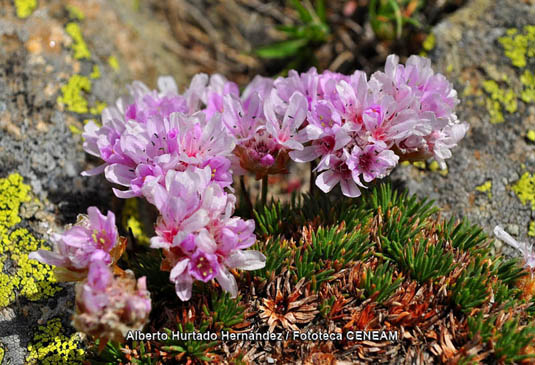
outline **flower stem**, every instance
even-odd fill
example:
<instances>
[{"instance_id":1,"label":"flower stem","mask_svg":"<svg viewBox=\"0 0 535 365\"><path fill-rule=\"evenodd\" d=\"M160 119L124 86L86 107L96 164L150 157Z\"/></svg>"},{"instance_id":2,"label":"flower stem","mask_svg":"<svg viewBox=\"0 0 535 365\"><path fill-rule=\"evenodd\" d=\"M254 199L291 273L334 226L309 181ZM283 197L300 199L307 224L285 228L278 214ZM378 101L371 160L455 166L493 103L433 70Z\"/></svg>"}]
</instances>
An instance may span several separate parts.
<instances>
[{"instance_id":1,"label":"flower stem","mask_svg":"<svg viewBox=\"0 0 535 365\"><path fill-rule=\"evenodd\" d=\"M267 201L268 183L268 175L267 175L262 178L262 189L261 198L262 206L265 206Z\"/></svg>"},{"instance_id":2,"label":"flower stem","mask_svg":"<svg viewBox=\"0 0 535 365\"><path fill-rule=\"evenodd\" d=\"M250 195L246 187L245 181L244 180L244 176L240 176L240 188L242 193L243 199L244 199L250 214L250 218L254 216L253 211L253 206L250 197Z\"/></svg>"},{"instance_id":3,"label":"flower stem","mask_svg":"<svg viewBox=\"0 0 535 365\"><path fill-rule=\"evenodd\" d=\"M315 188L315 175L314 170L316 166L316 162L315 161L311 161L310 164L310 165L309 186L309 192L311 196L313 196Z\"/></svg>"}]
</instances>

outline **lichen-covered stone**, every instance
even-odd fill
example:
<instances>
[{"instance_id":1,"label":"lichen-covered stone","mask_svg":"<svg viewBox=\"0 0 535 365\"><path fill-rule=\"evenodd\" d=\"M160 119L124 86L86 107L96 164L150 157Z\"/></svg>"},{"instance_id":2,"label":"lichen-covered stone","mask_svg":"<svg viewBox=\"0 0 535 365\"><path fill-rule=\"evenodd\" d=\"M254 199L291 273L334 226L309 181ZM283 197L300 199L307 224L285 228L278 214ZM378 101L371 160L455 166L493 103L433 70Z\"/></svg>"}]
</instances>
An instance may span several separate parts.
<instances>
[{"instance_id":1,"label":"lichen-covered stone","mask_svg":"<svg viewBox=\"0 0 535 365\"><path fill-rule=\"evenodd\" d=\"M453 156L448 162L448 175L442 176L432 171L418 169L411 165L398 168L392 176L418 195L432 198L451 215L462 216L481 225L490 235L495 225L517 225L519 241L533 240L527 233L535 234L534 218L535 186L532 181L535 170L535 133L535 100L532 95L534 89L533 74L535 67L535 34L533 24L535 17L535 6L522 1L510 0L473 0L434 28L435 45L428 53L435 67L453 81L461 99L458 109L459 118L470 123L470 130L465 138L453 152ZM508 246L503 246L505 252L514 253Z\"/></svg>"},{"instance_id":2,"label":"lichen-covered stone","mask_svg":"<svg viewBox=\"0 0 535 365\"><path fill-rule=\"evenodd\" d=\"M157 20L148 7L137 7L129 0L68 0L9 1L0 1L0 347L0 357L8 364L70 364L80 362L83 356L80 339L70 324L74 302L72 285L56 283L50 267L28 259L28 253L39 248L47 248L50 233L75 220L77 214L86 211L87 206L96 205L104 209L116 204L112 197L111 188L102 177L86 178L80 176L80 172L94 166L98 161L90 159L82 148L81 132L88 119L98 118L103 108L125 92L125 85L138 79L154 87L158 75L171 74L182 87L186 82L179 60L166 47L173 39L165 24ZM137 236L137 221L133 218L127 222Z\"/></svg>"}]
</instances>

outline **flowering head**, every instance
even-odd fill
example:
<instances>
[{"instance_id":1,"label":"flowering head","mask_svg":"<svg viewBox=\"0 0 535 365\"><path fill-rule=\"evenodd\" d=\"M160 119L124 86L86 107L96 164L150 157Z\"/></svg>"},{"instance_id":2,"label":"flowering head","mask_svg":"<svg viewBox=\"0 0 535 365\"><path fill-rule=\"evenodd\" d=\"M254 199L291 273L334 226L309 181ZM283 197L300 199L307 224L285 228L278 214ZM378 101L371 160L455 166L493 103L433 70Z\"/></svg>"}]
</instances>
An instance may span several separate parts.
<instances>
[{"instance_id":1,"label":"flowering head","mask_svg":"<svg viewBox=\"0 0 535 365\"><path fill-rule=\"evenodd\" d=\"M30 253L29 258L54 266L57 279L65 281L80 280L86 277L91 263L97 261L110 265L116 262L123 253L125 246L125 240L119 236L115 224L115 215L110 210L106 217L95 207L89 207L87 216L79 216L78 222L62 234L57 234L52 237L54 242L54 251L40 250Z\"/></svg>"},{"instance_id":2,"label":"flowering head","mask_svg":"<svg viewBox=\"0 0 535 365\"><path fill-rule=\"evenodd\" d=\"M141 330L148 320L151 308L150 294L147 290L145 276L136 280L132 271L128 270L114 277L109 268L98 263L93 263L90 268L90 273L98 272L98 278L94 279L91 275L86 282L78 283L76 287L76 312L73 318L74 327L78 330L101 340L104 344L110 341L123 342L128 331Z\"/></svg>"},{"instance_id":3,"label":"flowering head","mask_svg":"<svg viewBox=\"0 0 535 365\"><path fill-rule=\"evenodd\" d=\"M203 282L207 282L215 278L218 273L219 269L219 265L217 257L215 254L205 253L200 250L196 250L196 252L191 256L189 264L189 272L192 277Z\"/></svg>"},{"instance_id":4,"label":"flowering head","mask_svg":"<svg viewBox=\"0 0 535 365\"><path fill-rule=\"evenodd\" d=\"M377 145L370 144L361 149L358 145L355 145L347 162L348 167L352 172L353 177L356 182L361 175L365 182L369 182L377 178L381 178L387 175L393 167L397 164L399 158L392 150L384 149Z\"/></svg>"},{"instance_id":5,"label":"flowering head","mask_svg":"<svg viewBox=\"0 0 535 365\"><path fill-rule=\"evenodd\" d=\"M280 144L275 141L267 131L263 130L259 130L252 138L237 145L233 153L238 157L239 166L243 169L255 173L257 180L267 175L272 174L287 173L288 153Z\"/></svg>"}]
</instances>

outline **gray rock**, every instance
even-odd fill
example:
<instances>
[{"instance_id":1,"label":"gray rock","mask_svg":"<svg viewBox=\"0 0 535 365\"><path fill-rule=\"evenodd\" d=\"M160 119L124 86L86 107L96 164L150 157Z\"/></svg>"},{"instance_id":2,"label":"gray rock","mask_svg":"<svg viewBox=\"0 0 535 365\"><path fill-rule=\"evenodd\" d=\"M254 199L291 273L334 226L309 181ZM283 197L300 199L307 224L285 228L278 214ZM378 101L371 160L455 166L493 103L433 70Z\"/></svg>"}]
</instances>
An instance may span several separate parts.
<instances>
[{"instance_id":1,"label":"gray rock","mask_svg":"<svg viewBox=\"0 0 535 365\"><path fill-rule=\"evenodd\" d=\"M526 87L520 80L525 70L535 70L535 58L526 57L527 64L518 68L506 54L500 38L515 38L507 34L509 29L516 29L517 34L526 34L525 26L533 23L535 16L535 6L516 0L473 0L464 7L436 26L433 32L436 38L436 46L429 54L435 69L443 73L453 82L461 100L458 110L459 119L466 121L471 125L467 135L453 151L453 157L447 161L449 173L444 177L437 172L423 171L412 166L400 166L392 175L393 179L402 183L412 192L422 197L432 197L436 199L436 204L444 209L446 216L467 217L472 223L479 223L490 236L494 227L499 224L505 227L520 240L527 241L531 238L527 236L529 224L535 217L530 204L523 205L513 188L525 172L535 173L535 145L526 139L527 130L535 129L535 116L533 102L528 103L522 100L521 93ZM484 86L487 81L495 81L501 91L513 90L514 96L511 101L499 97L494 99ZM492 123L495 119L486 106L496 100L505 121L497 124ZM479 191L475 188L488 181L492 183L490 191ZM517 106L516 110L507 111L506 107L515 102ZM515 253L507 247L507 253Z\"/></svg>"}]
</instances>

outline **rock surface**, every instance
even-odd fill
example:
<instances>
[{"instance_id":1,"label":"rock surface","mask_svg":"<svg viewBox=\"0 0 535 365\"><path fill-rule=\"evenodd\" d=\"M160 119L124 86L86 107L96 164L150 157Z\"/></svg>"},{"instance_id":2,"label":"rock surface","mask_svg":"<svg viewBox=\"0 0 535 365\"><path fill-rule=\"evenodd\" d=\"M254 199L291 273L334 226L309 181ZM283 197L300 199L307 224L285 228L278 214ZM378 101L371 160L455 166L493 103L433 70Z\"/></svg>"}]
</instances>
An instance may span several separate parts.
<instances>
[{"instance_id":1,"label":"rock surface","mask_svg":"<svg viewBox=\"0 0 535 365\"><path fill-rule=\"evenodd\" d=\"M111 104L129 82L138 78L153 87L159 74L172 74L182 87L188 82L182 66L172 50L176 48L171 32L136 0L43 1L27 0L0 0L0 309L0 364L55 364L66 358L74 364L82 357L82 339L72 331L69 321L72 308L72 286L54 283L50 268L27 260L27 253L45 245L51 231L75 220L76 215L92 204L104 209L113 204L110 187L102 177L82 178L80 172L97 164L83 152L80 133L86 120L97 117L105 102ZM472 128L448 161L448 174L440 173L432 163L399 167L392 175L414 193L435 199L448 215L464 216L490 233L496 224L502 224L507 231L523 240L527 240L531 223L535 233L535 179L530 174L535 173L535 29L535 6L520 0L472 0L470 4L434 28L435 46L429 53L435 67L453 80L460 95L459 118L469 122Z\"/></svg>"},{"instance_id":2,"label":"rock surface","mask_svg":"<svg viewBox=\"0 0 535 365\"><path fill-rule=\"evenodd\" d=\"M151 12L132 0L47 1L23 0L0 0L0 299L0 363L11 364L33 363L38 364L76 363L82 356L79 336L74 334L69 320L73 306L72 289L70 285L55 283L49 267L27 259L28 252L46 245L51 231L75 220L77 214L85 211L90 204L105 209L113 203L110 187L102 177L85 178L80 176L80 172L99 162L90 160L82 149L81 131L86 120L97 117L106 103L113 103L131 80L139 79L154 87L157 75L171 74L181 86L186 82L180 63L170 51L168 45L172 37L165 25L155 20Z\"/></svg>"},{"instance_id":3,"label":"rock surface","mask_svg":"<svg viewBox=\"0 0 535 365\"><path fill-rule=\"evenodd\" d=\"M400 181L413 193L436 200L437 205L444 208L445 214L468 218L473 223L479 223L489 235L498 223L520 240L527 241L535 234L535 180L529 175L535 171L535 131L535 108L535 6L523 1L513 0L472 0L468 5L435 27L433 31L436 46L428 53L435 69L443 73L454 82L461 102L458 108L458 118L470 123L470 130L465 138L453 152L453 157L447 161L448 174L438 172L436 163L402 166L394 172L393 178ZM509 247L504 248L505 252L514 253ZM530 224L534 227L529 235Z\"/></svg>"}]
</instances>

